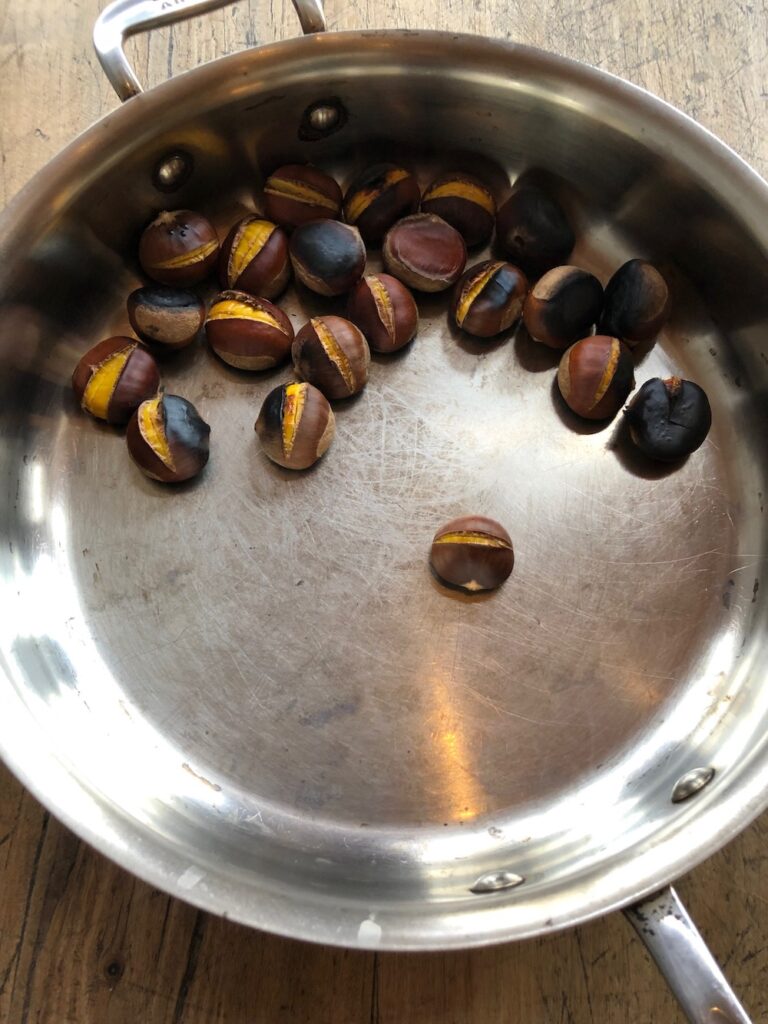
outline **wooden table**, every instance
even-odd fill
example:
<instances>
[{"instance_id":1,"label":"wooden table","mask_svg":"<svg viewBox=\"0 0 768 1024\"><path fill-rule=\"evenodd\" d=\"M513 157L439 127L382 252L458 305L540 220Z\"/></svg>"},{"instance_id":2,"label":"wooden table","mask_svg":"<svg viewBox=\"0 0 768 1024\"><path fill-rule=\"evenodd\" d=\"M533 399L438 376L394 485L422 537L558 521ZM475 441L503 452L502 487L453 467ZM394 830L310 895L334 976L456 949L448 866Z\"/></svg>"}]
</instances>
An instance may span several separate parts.
<instances>
[{"instance_id":1,"label":"wooden table","mask_svg":"<svg viewBox=\"0 0 768 1024\"><path fill-rule=\"evenodd\" d=\"M543 940L475 952L410 956L339 951L265 936L199 912L133 879L79 841L44 810L0 766L0 1021L11 1024L249 1024L296 1021L300 1024L508 1024L675 1022L683 1019L638 941L619 915ZM359 0L354 4L328 0L329 28L430 27L490 34L563 52L625 77L667 98L718 134L764 174L768 168L768 6L741 0L727 6L710 0L561 0L556 6L512 0ZM91 0L54 4L36 0L0 0L0 188L5 202L75 134L116 105L91 48L90 33L101 3ZM710 945L756 1021L768 1019L768 816L764 816L724 851L680 881L679 888ZM252 0L130 44L139 76L149 84L221 54L298 32L290 4Z\"/></svg>"}]
</instances>

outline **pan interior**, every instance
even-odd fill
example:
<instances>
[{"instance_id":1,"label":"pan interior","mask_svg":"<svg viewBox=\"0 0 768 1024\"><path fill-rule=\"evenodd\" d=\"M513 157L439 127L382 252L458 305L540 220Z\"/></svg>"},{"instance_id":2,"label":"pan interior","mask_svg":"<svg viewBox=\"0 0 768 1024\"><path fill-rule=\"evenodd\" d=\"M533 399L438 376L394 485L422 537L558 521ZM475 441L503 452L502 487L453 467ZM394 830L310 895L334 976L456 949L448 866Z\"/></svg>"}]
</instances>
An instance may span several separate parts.
<instances>
[{"instance_id":1,"label":"pan interior","mask_svg":"<svg viewBox=\"0 0 768 1024\"><path fill-rule=\"evenodd\" d=\"M7 675L5 751L34 787L34 750L44 748L83 791L81 809L57 808L94 838L110 829L112 854L182 895L250 922L332 941L413 945L468 943L494 937L485 917L505 911L504 932L518 934L577 916L568 906L610 899L588 889L637 847L648 850L694 815L669 801L674 781L688 769L712 764L716 781L696 799L707 807L741 764L760 753L767 708L759 689L765 479L766 265L762 244L687 157L663 149L675 126L659 120L653 140L639 130L650 115L633 93L600 91L585 71L490 44L471 43L437 82L434 43L412 38L407 61L371 36L364 81L352 42L297 43L235 58L187 78L130 103L108 123L115 148L70 151L21 222L6 221L2 299L4 517L2 654ZM709 393L715 425L704 447L681 466L662 470L634 456L620 424L580 424L562 406L553 383L558 357L517 331L477 344L450 327L447 296L421 297L418 339L399 356L374 358L364 395L337 406L337 438L317 468L297 475L268 463L252 430L262 400L291 370L249 375L226 367L201 344L161 364L166 389L189 398L212 427L212 460L200 481L170 490L142 478L126 454L124 434L78 412L67 379L80 354L104 335L129 333L124 298L136 284L136 233L163 206L202 208L222 230L251 208L264 173L283 160L313 160L344 181L378 155L408 161L426 185L436 170L469 166L495 184L531 166L544 168L579 230L572 261L606 280L624 259L638 255L657 261L672 285L675 313L654 348L639 352L636 381L676 374L698 381ZM464 597L441 587L427 568L431 536L443 522L464 513L488 514L506 525L517 551L513 577L495 594ZM325 140L302 141L298 127L322 72L347 124ZM197 171L176 195L163 197L151 185L155 160L177 147L193 155ZM291 288L282 303L297 329L310 314L344 312L344 304ZM480 876L502 870L525 877L524 886L486 899L468 891ZM146 856L129 834L162 851Z\"/></svg>"}]
</instances>

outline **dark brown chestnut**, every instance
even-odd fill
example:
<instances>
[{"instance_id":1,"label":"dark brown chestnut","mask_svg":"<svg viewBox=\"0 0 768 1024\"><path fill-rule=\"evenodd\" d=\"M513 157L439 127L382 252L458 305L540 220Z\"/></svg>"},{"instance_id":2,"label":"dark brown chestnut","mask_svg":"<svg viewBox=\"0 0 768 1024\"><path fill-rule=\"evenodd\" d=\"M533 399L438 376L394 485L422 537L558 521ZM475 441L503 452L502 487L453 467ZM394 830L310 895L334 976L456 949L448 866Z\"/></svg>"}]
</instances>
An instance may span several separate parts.
<instances>
[{"instance_id":1,"label":"dark brown chestnut","mask_svg":"<svg viewBox=\"0 0 768 1024\"><path fill-rule=\"evenodd\" d=\"M418 324L418 310L411 292L397 279L387 274L365 276L353 290L348 300L347 313L349 319L363 332L372 350L382 353L391 353L408 344L415 336Z\"/></svg>"},{"instance_id":2,"label":"dark brown chestnut","mask_svg":"<svg viewBox=\"0 0 768 1024\"><path fill-rule=\"evenodd\" d=\"M596 277L582 269L567 265L554 268L543 275L530 291L526 299L523 312L524 323L528 332L533 339L554 349L565 349L579 339L587 336L600 316L603 300L603 289Z\"/></svg>"},{"instance_id":3,"label":"dark brown chestnut","mask_svg":"<svg viewBox=\"0 0 768 1024\"><path fill-rule=\"evenodd\" d=\"M291 164L280 167L269 176L264 186L264 199L267 216L278 224L288 229L292 229L308 221L323 218L337 219L340 215L342 202L342 192L335 180L319 169L310 165Z\"/></svg>"},{"instance_id":4,"label":"dark brown chestnut","mask_svg":"<svg viewBox=\"0 0 768 1024\"><path fill-rule=\"evenodd\" d=\"M206 320L206 335L211 346L218 356L229 365L246 370L264 370L274 366L289 356L294 336L293 326L284 312L267 300L255 297L237 290L221 292L212 304Z\"/></svg>"},{"instance_id":5,"label":"dark brown chestnut","mask_svg":"<svg viewBox=\"0 0 768 1024\"><path fill-rule=\"evenodd\" d=\"M366 261L366 249L357 227L328 219L311 221L296 228L290 240L290 256L297 278L307 287L318 294L326 296L338 296L348 291L363 277Z\"/></svg>"},{"instance_id":6,"label":"dark brown chestnut","mask_svg":"<svg viewBox=\"0 0 768 1024\"><path fill-rule=\"evenodd\" d=\"M435 573L446 583L472 592L493 589L501 585L511 574L514 563L514 552L510 536L501 524L485 516L469 515L452 520L437 530L432 543L430 561Z\"/></svg>"},{"instance_id":7,"label":"dark brown chestnut","mask_svg":"<svg viewBox=\"0 0 768 1024\"><path fill-rule=\"evenodd\" d=\"M166 483L179 483L195 477L208 462L210 426L203 421L192 403L177 395L160 394L141 403L129 422L126 435L128 450L135 463L149 478Z\"/></svg>"},{"instance_id":8,"label":"dark brown chestnut","mask_svg":"<svg viewBox=\"0 0 768 1024\"><path fill-rule=\"evenodd\" d=\"M596 335L579 340L562 355L558 371L557 380L561 395L571 410L581 417L592 420L608 419L614 416L621 407L634 386L634 365L630 352L617 338L601 335Z\"/></svg>"},{"instance_id":9,"label":"dark brown chestnut","mask_svg":"<svg viewBox=\"0 0 768 1024\"><path fill-rule=\"evenodd\" d=\"M703 389L695 383L675 376L667 379L653 378L642 385L624 412L632 440L643 453L653 459L671 463L690 454L702 445L711 427L712 417L709 401Z\"/></svg>"},{"instance_id":10,"label":"dark brown chestnut","mask_svg":"<svg viewBox=\"0 0 768 1024\"><path fill-rule=\"evenodd\" d=\"M191 210L163 211L142 233L139 246L139 261L146 274L159 283L172 286L185 287L202 282L214 268L219 252L219 239L213 226L203 215Z\"/></svg>"},{"instance_id":11,"label":"dark brown chestnut","mask_svg":"<svg viewBox=\"0 0 768 1024\"><path fill-rule=\"evenodd\" d=\"M290 264L288 256L288 237L281 227L271 222L254 216L249 216L240 220L229 232L222 247L219 268L220 283L223 289L236 289L268 299L276 298L285 288L290 278Z\"/></svg>"},{"instance_id":12,"label":"dark brown chestnut","mask_svg":"<svg viewBox=\"0 0 768 1024\"><path fill-rule=\"evenodd\" d=\"M452 310L455 322L459 328L476 337L488 338L510 328L520 317L528 287L527 279L521 270L513 265L502 261L486 261L468 270L458 282L454 291Z\"/></svg>"},{"instance_id":13,"label":"dark brown chestnut","mask_svg":"<svg viewBox=\"0 0 768 1024\"><path fill-rule=\"evenodd\" d=\"M344 199L344 215L347 222L358 227L363 238L368 244L379 242L388 230L396 221L418 209L420 198L420 189L414 176L404 168L391 164L379 164L366 169L349 186Z\"/></svg>"},{"instance_id":14,"label":"dark brown chestnut","mask_svg":"<svg viewBox=\"0 0 768 1024\"><path fill-rule=\"evenodd\" d=\"M75 394L83 409L95 417L113 424L125 424L142 401L156 394L160 384L160 374L155 360L135 339L119 336L106 339L89 350L80 360L73 374L72 383Z\"/></svg>"},{"instance_id":15,"label":"dark brown chestnut","mask_svg":"<svg viewBox=\"0 0 768 1024\"><path fill-rule=\"evenodd\" d=\"M496 203L490 191L478 180L459 171L440 175L431 183L422 196L421 211L438 215L457 230L463 237L467 246L471 248L486 244L493 233L496 213Z\"/></svg>"},{"instance_id":16,"label":"dark brown chestnut","mask_svg":"<svg viewBox=\"0 0 768 1024\"><path fill-rule=\"evenodd\" d=\"M205 302L192 292L161 286L146 286L138 289L131 293L127 301L127 310L131 325L138 336L144 341L161 349L174 350L184 348L194 340L205 320Z\"/></svg>"},{"instance_id":17,"label":"dark brown chestnut","mask_svg":"<svg viewBox=\"0 0 768 1024\"><path fill-rule=\"evenodd\" d=\"M537 185L526 183L516 188L499 210L496 223L498 243L502 250L515 266L519 266L529 278L536 279L551 268L565 263L575 244L574 234L563 210L553 197Z\"/></svg>"},{"instance_id":18,"label":"dark brown chestnut","mask_svg":"<svg viewBox=\"0 0 768 1024\"><path fill-rule=\"evenodd\" d=\"M400 220L388 232L383 243L383 259L387 271L408 286L426 292L439 292L452 286L463 272L467 256L465 243L458 231L435 214L419 213Z\"/></svg>"},{"instance_id":19,"label":"dark brown chestnut","mask_svg":"<svg viewBox=\"0 0 768 1024\"><path fill-rule=\"evenodd\" d=\"M310 467L326 452L333 438L335 430L335 418L329 402L319 390L306 382L293 382L277 387L268 394L261 408L255 427L266 455L274 462L286 468L300 470Z\"/></svg>"},{"instance_id":20,"label":"dark brown chestnut","mask_svg":"<svg viewBox=\"0 0 768 1024\"><path fill-rule=\"evenodd\" d=\"M639 259L632 259L617 270L606 286L603 312L599 327L600 331L620 337L630 348L655 338L666 321L669 313L669 293L667 284L657 269L649 262Z\"/></svg>"},{"instance_id":21,"label":"dark brown chestnut","mask_svg":"<svg viewBox=\"0 0 768 1024\"><path fill-rule=\"evenodd\" d=\"M367 382L370 354L368 343L359 329L349 321L337 316L328 315L313 318L299 330L292 347L293 362L297 375L315 386L329 399L344 399L360 392Z\"/></svg>"}]
</instances>

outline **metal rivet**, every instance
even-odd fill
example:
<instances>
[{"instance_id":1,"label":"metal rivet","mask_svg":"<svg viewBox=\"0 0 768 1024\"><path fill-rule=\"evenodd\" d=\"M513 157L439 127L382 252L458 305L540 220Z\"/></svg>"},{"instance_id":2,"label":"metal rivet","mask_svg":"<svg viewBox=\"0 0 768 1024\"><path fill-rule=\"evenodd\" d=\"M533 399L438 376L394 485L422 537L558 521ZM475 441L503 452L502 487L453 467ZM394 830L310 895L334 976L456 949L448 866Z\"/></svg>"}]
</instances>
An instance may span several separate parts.
<instances>
[{"instance_id":1,"label":"metal rivet","mask_svg":"<svg viewBox=\"0 0 768 1024\"><path fill-rule=\"evenodd\" d=\"M166 192L177 190L192 174L193 164L191 156L182 152L175 152L162 159L156 166L153 175L154 184L160 190Z\"/></svg>"},{"instance_id":2,"label":"metal rivet","mask_svg":"<svg viewBox=\"0 0 768 1024\"><path fill-rule=\"evenodd\" d=\"M671 799L673 803L683 802L707 786L715 774L715 769L711 767L698 767L684 774L676 783L672 792Z\"/></svg>"},{"instance_id":3,"label":"metal rivet","mask_svg":"<svg viewBox=\"0 0 768 1024\"><path fill-rule=\"evenodd\" d=\"M326 104L321 104L311 109L308 115L309 122L315 130L324 132L330 130L338 123L340 116L340 112L337 106Z\"/></svg>"},{"instance_id":4,"label":"metal rivet","mask_svg":"<svg viewBox=\"0 0 768 1024\"><path fill-rule=\"evenodd\" d=\"M477 894L481 894L503 890L515 887L521 884L526 880L523 877L507 870L504 871L492 872L482 876L470 888L470 892Z\"/></svg>"}]
</instances>

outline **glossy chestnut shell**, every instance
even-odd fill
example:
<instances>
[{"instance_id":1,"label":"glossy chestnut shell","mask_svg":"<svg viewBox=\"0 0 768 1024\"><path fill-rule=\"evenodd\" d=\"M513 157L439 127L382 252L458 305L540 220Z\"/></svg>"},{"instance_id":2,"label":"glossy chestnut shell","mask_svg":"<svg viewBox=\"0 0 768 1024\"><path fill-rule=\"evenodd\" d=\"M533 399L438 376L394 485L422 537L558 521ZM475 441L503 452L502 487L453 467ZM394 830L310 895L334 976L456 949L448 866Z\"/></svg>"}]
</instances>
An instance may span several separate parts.
<instances>
[{"instance_id":1,"label":"glossy chestnut shell","mask_svg":"<svg viewBox=\"0 0 768 1024\"><path fill-rule=\"evenodd\" d=\"M79 361L72 377L73 390L83 409L97 418L105 420L111 424L125 424L141 402L155 394L160 386L160 375L155 359L134 339L117 335L102 341L88 351Z\"/></svg>"},{"instance_id":2,"label":"glossy chestnut shell","mask_svg":"<svg viewBox=\"0 0 768 1024\"><path fill-rule=\"evenodd\" d=\"M525 183L517 187L498 211L496 223L498 245L513 264L521 268L529 278L534 280L553 267L566 263L575 243L574 233L560 204L547 192L535 184Z\"/></svg>"},{"instance_id":3,"label":"glossy chestnut shell","mask_svg":"<svg viewBox=\"0 0 768 1024\"><path fill-rule=\"evenodd\" d=\"M400 220L388 231L383 244L383 258L386 271L409 287L426 292L442 291L452 286L463 272L467 256L465 243L458 231L436 215L427 213L418 213Z\"/></svg>"},{"instance_id":4,"label":"glossy chestnut shell","mask_svg":"<svg viewBox=\"0 0 768 1024\"><path fill-rule=\"evenodd\" d=\"M342 193L338 184L331 176L311 165L291 164L280 167L271 173L264 184L264 204L268 218L289 230L309 221L323 218L338 219L341 213Z\"/></svg>"},{"instance_id":5,"label":"glossy chestnut shell","mask_svg":"<svg viewBox=\"0 0 768 1024\"><path fill-rule=\"evenodd\" d=\"M696 383L677 377L667 379L653 378L642 385L624 412L632 440L643 453L653 459L664 462L672 462L687 456L699 448L707 437L712 421L712 413L706 393Z\"/></svg>"},{"instance_id":6,"label":"glossy chestnut shell","mask_svg":"<svg viewBox=\"0 0 768 1024\"><path fill-rule=\"evenodd\" d=\"M162 211L142 234L139 245L139 261L146 274L154 280L162 284L179 287L187 287L204 281L214 268L219 254L219 239L213 226L203 215L191 210Z\"/></svg>"},{"instance_id":7,"label":"glossy chestnut shell","mask_svg":"<svg viewBox=\"0 0 768 1024\"><path fill-rule=\"evenodd\" d=\"M267 395L256 421L255 428L265 453L275 463L289 469L300 470L309 468L326 452L333 438L335 430L335 418L329 402L319 390L306 382L293 382L277 387Z\"/></svg>"},{"instance_id":8,"label":"glossy chestnut shell","mask_svg":"<svg viewBox=\"0 0 768 1024\"><path fill-rule=\"evenodd\" d=\"M520 318L528 286L527 278L519 268L503 261L486 261L468 270L456 285L453 296L452 311L455 323L460 329L476 337L488 338L508 329Z\"/></svg>"},{"instance_id":9,"label":"glossy chestnut shell","mask_svg":"<svg viewBox=\"0 0 768 1024\"><path fill-rule=\"evenodd\" d=\"M237 368L256 371L270 368L288 358L294 337L292 324L285 313L266 299L258 298L242 291L230 290L221 293L212 304L206 320L206 335L212 348L223 361Z\"/></svg>"},{"instance_id":10,"label":"glossy chestnut shell","mask_svg":"<svg viewBox=\"0 0 768 1024\"><path fill-rule=\"evenodd\" d=\"M328 315L313 318L300 329L292 346L293 362L297 375L317 388L330 400L343 399L359 393L367 384L370 355L368 343L360 330L352 322L337 316Z\"/></svg>"},{"instance_id":11,"label":"glossy chestnut shell","mask_svg":"<svg viewBox=\"0 0 768 1024\"><path fill-rule=\"evenodd\" d=\"M460 171L440 175L426 188L421 201L421 212L436 214L460 232L468 248L473 248L486 244L493 233L496 213L496 204L491 191L477 179Z\"/></svg>"},{"instance_id":12,"label":"glossy chestnut shell","mask_svg":"<svg viewBox=\"0 0 768 1024\"><path fill-rule=\"evenodd\" d=\"M366 249L357 227L328 219L311 221L296 228L290 240L290 256L297 278L312 291L325 296L337 296L349 291L363 276L366 263Z\"/></svg>"},{"instance_id":13,"label":"glossy chestnut shell","mask_svg":"<svg viewBox=\"0 0 768 1024\"><path fill-rule=\"evenodd\" d=\"M190 479L198 474L208 462L210 426L200 417L193 404L178 395L160 394L142 403L129 422L126 435L128 450L135 463L149 478L166 483L179 483Z\"/></svg>"},{"instance_id":14,"label":"glossy chestnut shell","mask_svg":"<svg viewBox=\"0 0 768 1024\"><path fill-rule=\"evenodd\" d=\"M349 297L346 315L364 334L372 350L382 353L391 353L407 345L415 336L418 325L418 309L413 296L406 286L390 275L381 273L364 277L355 287Z\"/></svg>"},{"instance_id":15,"label":"glossy chestnut shell","mask_svg":"<svg viewBox=\"0 0 768 1024\"><path fill-rule=\"evenodd\" d=\"M290 264L288 256L288 238L282 228L270 221L254 216L248 216L236 223L229 232L222 247L219 265L220 282L223 289L235 289L268 299L276 298L286 287L290 278Z\"/></svg>"},{"instance_id":16,"label":"glossy chestnut shell","mask_svg":"<svg viewBox=\"0 0 768 1024\"><path fill-rule=\"evenodd\" d=\"M603 311L599 328L602 333L610 333L620 338L631 348L640 343L655 339L668 317L670 304L668 286L659 271L650 263L641 259L632 259L617 270L606 286Z\"/></svg>"},{"instance_id":17,"label":"glossy chestnut shell","mask_svg":"<svg viewBox=\"0 0 768 1024\"><path fill-rule=\"evenodd\" d=\"M634 365L630 352L618 338L596 335L578 341L563 354L558 370L557 381L561 395L571 410L581 417L592 420L608 419L614 416L620 409L634 385Z\"/></svg>"},{"instance_id":18,"label":"glossy chestnut shell","mask_svg":"<svg viewBox=\"0 0 768 1024\"><path fill-rule=\"evenodd\" d=\"M603 290L599 281L590 273L578 267L566 265L554 268L543 275L530 290L524 305L523 316L527 331L534 340L555 349L564 349L579 339L587 336L600 316L603 303Z\"/></svg>"},{"instance_id":19,"label":"glossy chestnut shell","mask_svg":"<svg viewBox=\"0 0 768 1024\"><path fill-rule=\"evenodd\" d=\"M510 535L498 522L485 516L469 515L452 520L442 526L436 533L433 539L429 561L434 571L444 582L471 592L493 589L501 585L511 574L514 564L514 551Z\"/></svg>"},{"instance_id":20,"label":"glossy chestnut shell","mask_svg":"<svg viewBox=\"0 0 768 1024\"><path fill-rule=\"evenodd\" d=\"M347 190L344 201L344 215L347 222L357 226L366 244L378 243L393 224L401 218L415 212L418 208L421 195L417 180L409 171L393 164L384 163L372 166L357 176Z\"/></svg>"}]
</instances>

